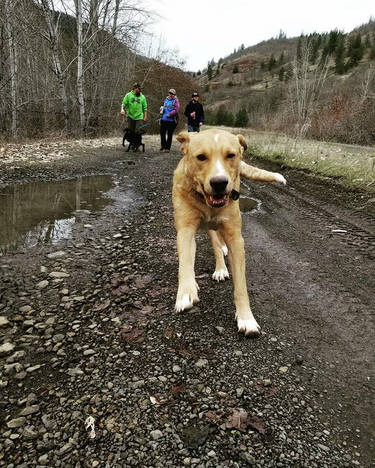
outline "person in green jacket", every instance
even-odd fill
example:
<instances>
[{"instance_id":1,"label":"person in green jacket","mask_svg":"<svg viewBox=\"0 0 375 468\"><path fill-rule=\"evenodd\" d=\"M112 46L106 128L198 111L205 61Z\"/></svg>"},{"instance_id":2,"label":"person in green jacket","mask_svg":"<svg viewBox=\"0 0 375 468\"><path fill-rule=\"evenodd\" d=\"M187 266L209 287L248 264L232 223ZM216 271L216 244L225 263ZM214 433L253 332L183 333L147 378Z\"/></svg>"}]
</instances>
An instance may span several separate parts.
<instances>
[{"instance_id":1,"label":"person in green jacket","mask_svg":"<svg viewBox=\"0 0 375 468\"><path fill-rule=\"evenodd\" d=\"M141 92L141 87L137 82L133 87L132 91L128 92L124 97L122 102L121 111L121 115L127 115L127 120L128 128L134 132L139 134L139 130L142 124L147 121L147 101L145 96Z\"/></svg>"}]
</instances>

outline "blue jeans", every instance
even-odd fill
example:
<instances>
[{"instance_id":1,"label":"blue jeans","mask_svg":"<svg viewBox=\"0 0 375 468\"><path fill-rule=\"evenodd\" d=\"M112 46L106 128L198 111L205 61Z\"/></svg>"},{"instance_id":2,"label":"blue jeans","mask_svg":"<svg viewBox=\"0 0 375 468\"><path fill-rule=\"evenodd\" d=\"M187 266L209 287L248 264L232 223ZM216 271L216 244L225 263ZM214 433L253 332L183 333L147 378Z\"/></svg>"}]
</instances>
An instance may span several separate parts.
<instances>
[{"instance_id":1,"label":"blue jeans","mask_svg":"<svg viewBox=\"0 0 375 468\"><path fill-rule=\"evenodd\" d=\"M188 132L198 132L200 131L200 127L198 123L198 125L189 125L188 123Z\"/></svg>"}]
</instances>

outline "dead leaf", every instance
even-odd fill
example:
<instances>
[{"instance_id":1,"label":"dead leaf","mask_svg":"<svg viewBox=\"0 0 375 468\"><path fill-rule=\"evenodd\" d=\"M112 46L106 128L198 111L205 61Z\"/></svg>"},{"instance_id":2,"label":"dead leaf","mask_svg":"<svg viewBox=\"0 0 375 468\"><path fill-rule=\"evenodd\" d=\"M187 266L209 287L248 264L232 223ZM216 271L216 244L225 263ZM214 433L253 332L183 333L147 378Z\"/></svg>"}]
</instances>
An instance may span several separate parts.
<instances>
[{"instance_id":1,"label":"dead leaf","mask_svg":"<svg viewBox=\"0 0 375 468\"><path fill-rule=\"evenodd\" d=\"M150 275L146 275L144 276L137 276L135 280L135 286L138 288L144 288L147 284L151 282L153 278L154 277Z\"/></svg>"},{"instance_id":2,"label":"dead leaf","mask_svg":"<svg viewBox=\"0 0 375 468\"><path fill-rule=\"evenodd\" d=\"M145 339L144 335L145 329L137 328L132 328L131 326L127 325L123 327L122 328L120 334L121 334L121 338L128 343L140 343L144 341Z\"/></svg>"},{"instance_id":3,"label":"dead leaf","mask_svg":"<svg viewBox=\"0 0 375 468\"><path fill-rule=\"evenodd\" d=\"M233 408L230 413L226 422L226 427L232 429L241 430L239 431L244 431L247 429L248 425L248 414L245 410Z\"/></svg>"},{"instance_id":4,"label":"dead leaf","mask_svg":"<svg viewBox=\"0 0 375 468\"><path fill-rule=\"evenodd\" d=\"M130 291L130 287L129 286L125 284L122 284L116 288L112 289L112 294L116 295L117 296L124 295L122 294L127 293Z\"/></svg>"},{"instance_id":5,"label":"dead leaf","mask_svg":"<svg viewBox=\"0 0 375 468\"><path fill-rule=\"evenodd\" d=\"M169 326L167 326L164 331L164 337L168 339L168 340L172 338L176 337L176 332Z\"/></svg>"},{"instance_id":6,"label":"dead leaf","mask_svg":"<svg viewBox=\"0 0 375 468\"><path fill-rule=\"evenodd\" d=\"M172 393L174 396L178 396L186 391L184 385L174 385L176 386L172 386Z\"/></svg>"},{"instance_id":7,"label":"dead leaf","mask_svg":"<svg viewBox=\"0 0 375 468\"><path fill-rule=\"evenodd\" d=\"M108 299L103 302L95 304L94 308L93 306L93 311L102 311L109 307L109 306L111 303L112 302Z\"/></svg>"}]
</instances>

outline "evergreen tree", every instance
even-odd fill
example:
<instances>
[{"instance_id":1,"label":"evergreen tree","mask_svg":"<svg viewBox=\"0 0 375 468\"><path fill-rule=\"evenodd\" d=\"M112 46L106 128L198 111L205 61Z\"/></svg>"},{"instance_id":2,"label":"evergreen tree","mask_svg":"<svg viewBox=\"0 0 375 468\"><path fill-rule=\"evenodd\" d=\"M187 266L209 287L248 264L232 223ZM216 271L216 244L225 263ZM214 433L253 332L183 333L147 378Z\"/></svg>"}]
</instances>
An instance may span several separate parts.
<instances>
[{"instance_id":1,"label":"evergreen tree","mask_svg":"<svg viewBox=\"0 0 375 468\"><path fill-rule=\"evenodd\" d=\"M235 64L233 68L233 71L231 72L235 73L239 73L239 69L237 64Z\"/></svg>"},{"instance_id":2,"label":"evergreen tree","mask_svg":"<svg viewBox=\"0 0 375 468\"><path fill-rule=\"evenodd\" d=\"M338 43L336 47L335 56L335 73L340 74L344 74L346 69L345 64L345 43L344 36L341 36Z\"/></svg>"},{"instance_id":3,"label":"evergreen tree","mask_svg":"<svg viewBox=\"0 0 375 468\"><path fill-rule=\"evenodd\" d=\"M211 80L213 75L213 71L211 63L209 61L207 68L207 76L209 81Z\"/></svg>"},{"instance_id":4,"label":"evergreen tree","mask_svg":"<svg viewBox=\"0 0 375 468\"><path fill-rule=\"evenodd\" d=\"M286 67L284 77L284 81L289 81L293 76L293 68L292 64L289 63Z\"/></svg>"},{"instance_id":5,"label":"evergreen tree","mask_svg":"<svg viewBox=\"0 0 375 468\"><path fill-rule=\"evenodd\" d=\"M272 71L272 70L276 65L276 60L273 54L272 53L268 62L268 71Z\"/></svg>"},{"instance_id":6,"label":"evergreen tree","mask_svg":"<svg viewBox=\"0 0 375 468\"><path fill-rule=\"evenodd\" d=\"M198 70L197 75L198 76L202 75L201 74L201 70Z\"/></svg>"},{"instance_id":7,"label":"evergreen tree","mask_svg":"<svg viewBox=\"0 0 375 468\"><path fill-rule=\"evenodd\" d=\"M285 61L284 52L282 51L279 57L277 65L279 66L283 65Z\"/></svg>"},{"instance_id":8,"label":"evergreen tree","mask_svg":"<svg viewBox=\"0 0 375 468\"><path fill-rule=\"evenodd\" d=\"M237 112L234 125L236 127L246 127L248 123L249 119L248 114L245 108L242 108Z\"/></svg>"},{"instance_id":9,"label":"evergreen tree","mask_svg":"<svg viewBox=\"0 0 375 468\"><path fill-rule=\"evenodd\" d=\"M370 35L368 34L366 34L364 42L364 47L367 49L371 48L371 42Z\"/></svg>"},{"instance_id":10,"label":"evergreen tree","mask_svg":"<svg viewBox=\"0 0 375 468\"><path fill-rule=\"evenodd\" d=\"M347 64L348 68L354 67L358 65L360 61L363 57L364 52L364 48L361 37L360 33L355 34L357 35L351 37L349 40L349 44L348 51L349 59Z\"/></svg>"},{"instance_id":11,"label":"evergreen tree","mask_svg":"<svg viewBox=\"0 0 375 468\"><path fill-rule=\"evenodd\" d=\"M284 67L282 66L279 71L278 77L279 79L279 81L284 81L285 71Z\"/></svg>"},{"instance_id":12,"label":"evergreen tree","mask_svg":"<svg viewBox=\"0 0 375 468\"><path fill-rule=\"evenodd\" d=\"M300 62L302 59L302 47L303 35L301 35L298 40L297 44L296 57L298 62Z\"/></svg>"},{"instance_id":13,"label":"evergreen tree","mask_svg":"<svg viewBox=\"0 0 375 468\"><path fill-rule=\"evenodd\" d=\"M371 60L375 60L375 41L371 48L369 57L370 57Z\"/></svg>"}]
</instances>

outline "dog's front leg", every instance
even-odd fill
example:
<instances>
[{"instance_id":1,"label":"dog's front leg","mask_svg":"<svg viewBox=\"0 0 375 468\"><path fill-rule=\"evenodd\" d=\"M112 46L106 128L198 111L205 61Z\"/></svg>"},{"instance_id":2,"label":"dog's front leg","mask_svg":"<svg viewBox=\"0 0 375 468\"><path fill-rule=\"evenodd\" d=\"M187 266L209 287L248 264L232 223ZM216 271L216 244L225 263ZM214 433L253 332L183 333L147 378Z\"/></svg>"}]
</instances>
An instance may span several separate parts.
<instances>
[{"instance_id":1,"label":"dog's front leg","mask_svg":"<svg viewBox=\"0 0 375 468\"><path fill-rule=\"evenodd\" d=\"M260 328L251 311L247 289L245 259L244 241L240 229L234 229L228 227L221 232L229 250L229 260L233 279L234 299L236 310L236 317L238 328L238 330L248 336L258 336L260 332Z\"/></svg>"},{"instance_id":2,"label":"dog's front leg","mask_svg":"<svg viewBox=\"0 0 375 468\"><path fill-rule=\"evenodd\" d=\"M194 264L195 262L195 252L196 248L195 237L196 229L190 226L179 229L177 233L177 246L179 261L179 283L175 307L178 312L191 308L194 304L199 301L198 294L198 286L195 280Z\"/></svg>"}]
</instances>

